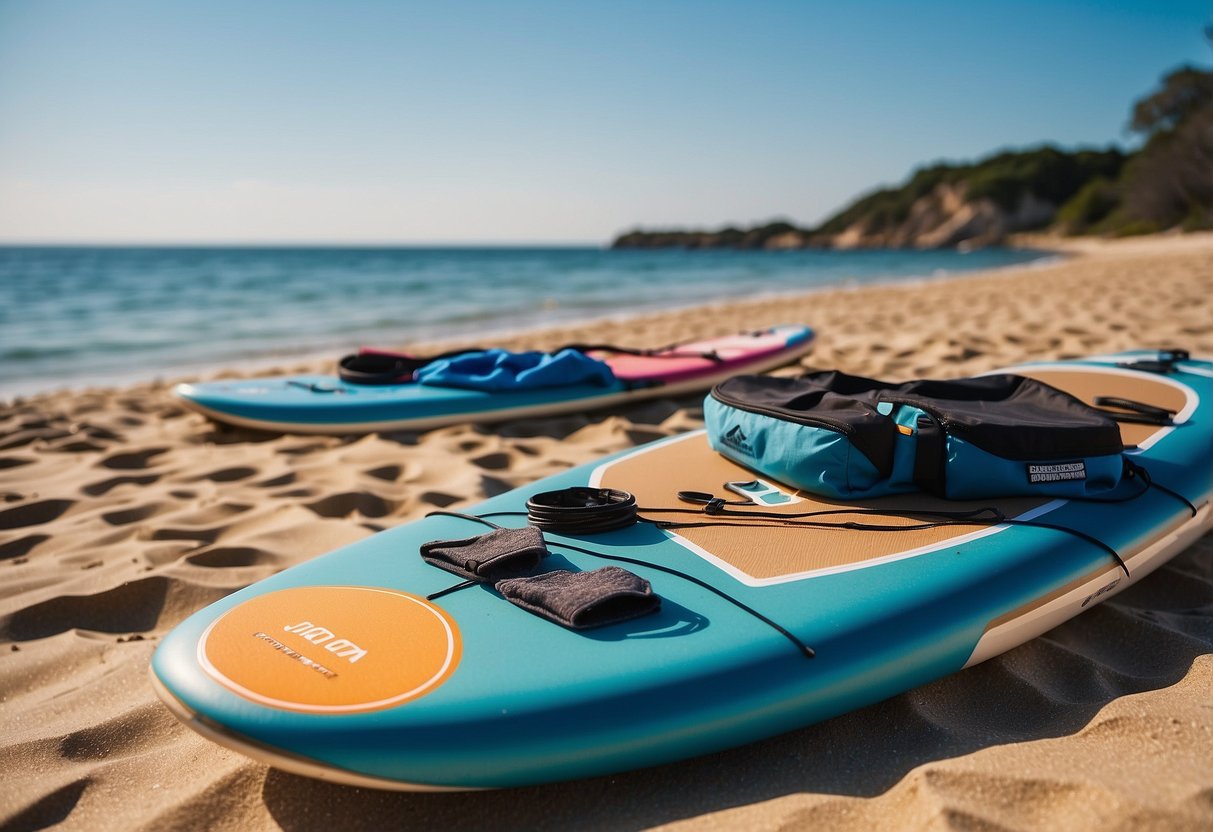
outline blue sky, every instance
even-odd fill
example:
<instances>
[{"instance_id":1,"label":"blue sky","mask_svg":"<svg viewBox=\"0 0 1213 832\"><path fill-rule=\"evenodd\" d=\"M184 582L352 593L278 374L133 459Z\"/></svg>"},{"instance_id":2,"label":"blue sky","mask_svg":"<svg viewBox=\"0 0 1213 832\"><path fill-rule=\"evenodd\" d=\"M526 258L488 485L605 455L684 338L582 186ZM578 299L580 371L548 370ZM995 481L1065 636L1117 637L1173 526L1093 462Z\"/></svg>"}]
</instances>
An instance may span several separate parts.
<instances>
[{"instance_id":1,"label":"blue sky","mask_svg":"<svg viewBox=\"0 0 1213 832\"><path fill-rule=\"evenodd\" d=\"M1211 2L701 2L319 2L272 0L188 3L117 0L0 0L0 241L374 243L602 242L633 226L714 226L786 217L811 225L866 190L902 180L915 166L937 159L970 159L1007 146L1123 143L1130 105L1179 63L1213 64L1202 28L1213 22Z\"/></svg>"}]
</instances>

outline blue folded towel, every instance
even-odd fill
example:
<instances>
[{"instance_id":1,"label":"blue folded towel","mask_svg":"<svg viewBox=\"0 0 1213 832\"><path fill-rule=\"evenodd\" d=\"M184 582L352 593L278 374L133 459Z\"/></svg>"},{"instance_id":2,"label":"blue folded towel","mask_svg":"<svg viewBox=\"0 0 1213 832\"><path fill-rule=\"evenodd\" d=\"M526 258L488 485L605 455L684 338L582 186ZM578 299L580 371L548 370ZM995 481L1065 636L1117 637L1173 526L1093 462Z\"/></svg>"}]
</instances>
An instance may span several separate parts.
<instances>
[{"instance_id":1,"label":"blue folded towel","mask_svg":"<svg viewBox=\"0 0 1213 832\"><path fill-rule=\"evenodd\" d=\"M608 386L615 381L614 374L604 362L590 357L576 350L564 349L554 354L539 352L515 353L499 349L466 353L451 358L434 361L416 371L415 378L418 383L436 386L453 387L491 391L503 391L590 384Z\"/></svg>"}]
</instances>

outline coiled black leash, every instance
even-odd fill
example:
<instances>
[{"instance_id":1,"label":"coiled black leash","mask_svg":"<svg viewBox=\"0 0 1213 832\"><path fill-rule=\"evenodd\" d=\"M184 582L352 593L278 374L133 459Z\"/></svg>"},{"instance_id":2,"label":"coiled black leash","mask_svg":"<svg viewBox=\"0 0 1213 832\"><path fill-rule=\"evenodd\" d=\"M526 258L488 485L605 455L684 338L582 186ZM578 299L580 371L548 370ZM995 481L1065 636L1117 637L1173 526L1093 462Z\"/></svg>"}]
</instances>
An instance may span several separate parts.
<instances>
[{"instance_id":1,"label":"coiled black leash","mask_svg":"<svg viewBox=\"0 0 1213 832\"><path fill-rule=\"evenodd\" d=\"M571 487L564 489L539 493L532 496L526 503L528 523L544 531L570 535L582 535L600 533L633 526L637 521L637 504L634 496L628 492L610 488Z\"/></svg>"}]
</instances>

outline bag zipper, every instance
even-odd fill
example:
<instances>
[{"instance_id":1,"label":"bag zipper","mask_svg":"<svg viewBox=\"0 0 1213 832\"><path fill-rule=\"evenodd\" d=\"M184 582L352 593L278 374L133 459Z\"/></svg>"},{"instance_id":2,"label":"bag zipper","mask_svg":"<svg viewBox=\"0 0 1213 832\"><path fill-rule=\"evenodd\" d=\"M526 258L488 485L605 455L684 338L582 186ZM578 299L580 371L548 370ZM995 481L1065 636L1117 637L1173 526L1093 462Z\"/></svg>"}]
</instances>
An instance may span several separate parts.
<instances>
[{"instance_id":1,"label":"bag zipper","mask_svg":"<svg viewBox=\"0 0 1213 832\"><path fill-rule=\"evenodd\" d=\"M881 396L880 402L887 402L899 406L912 407L922 411L928 415L938 423L946 432L950 432L953 427L960 427L963 434L964 425L956 423L944 416L940 415L936 408L925 406L920 402L902 399L895 396Z\"/></svg>"},{"instance_id":2,"label":"bag zipper","mask_svg":"<svg viewBox=\"0 0 1213 832\"><path fill-rule=\"evenodd\" d=\"M798 415L793 412L772 407L764 407L737 400L719 392L717 388L713 388L710 392L711 397L726 405L746 412L773 417L781 420L812 427L819 427L851 437L854 433L854 427L846 422L818 416L811 417Z\"/></svg>"}]
</instances>

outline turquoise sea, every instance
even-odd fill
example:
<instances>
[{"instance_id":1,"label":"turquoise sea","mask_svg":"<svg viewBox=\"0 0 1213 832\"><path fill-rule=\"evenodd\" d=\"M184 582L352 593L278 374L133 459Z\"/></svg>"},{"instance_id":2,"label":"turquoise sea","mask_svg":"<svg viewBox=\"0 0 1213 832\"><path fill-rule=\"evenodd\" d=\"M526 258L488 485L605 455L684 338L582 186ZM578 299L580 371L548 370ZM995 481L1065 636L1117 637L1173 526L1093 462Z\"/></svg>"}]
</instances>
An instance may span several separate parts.
<instances>
[{"instance_id":1,"label":"turquoise sea","mask_svg":"<svg viewBox=\"0 0 1213 832\"><path fill-rule=\"evenodd\" d=\"M872 251L850 252L615 251L598 248L500 248L0 247L0 398L46 389L139 381L231 366L263 366L272 361L324 355L336 358L362 344L397 345L468 335L484 340L494 333L637 311L825 287L938 276L1023 263L1046 255L1040 252L991 248L964 254L953 251Z\"/></svg>"}]
</instances>

